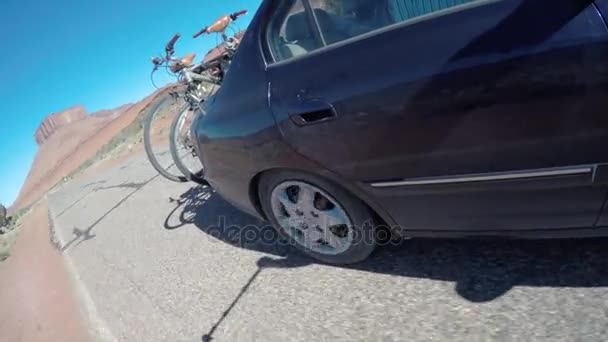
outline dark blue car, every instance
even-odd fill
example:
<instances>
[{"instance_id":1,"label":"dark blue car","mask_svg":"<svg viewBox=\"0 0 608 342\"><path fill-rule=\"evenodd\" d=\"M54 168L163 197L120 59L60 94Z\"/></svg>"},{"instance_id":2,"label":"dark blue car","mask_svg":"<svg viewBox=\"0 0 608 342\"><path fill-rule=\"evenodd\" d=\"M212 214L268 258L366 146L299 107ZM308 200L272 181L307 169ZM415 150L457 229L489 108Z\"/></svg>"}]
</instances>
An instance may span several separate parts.
<instances>
[{"instance_id":1,"label":"dark blue car","mask_svg":"<svg viewBox=\"0 0 608 342\"><path fill-rule=\"evenodd\" d=\"M364 260L373 250L383 226L405 237L510 236L541 238L608 235L608 211L603 209L608 191L608 29L604 16L608 15L608 0L265 0L255 15L218 93L207 103L205 115L198 116L194 129L209 183L224 197L246 212L269 220L303 252L328 263L350 263Z\"/></svg>"}]
</instances>

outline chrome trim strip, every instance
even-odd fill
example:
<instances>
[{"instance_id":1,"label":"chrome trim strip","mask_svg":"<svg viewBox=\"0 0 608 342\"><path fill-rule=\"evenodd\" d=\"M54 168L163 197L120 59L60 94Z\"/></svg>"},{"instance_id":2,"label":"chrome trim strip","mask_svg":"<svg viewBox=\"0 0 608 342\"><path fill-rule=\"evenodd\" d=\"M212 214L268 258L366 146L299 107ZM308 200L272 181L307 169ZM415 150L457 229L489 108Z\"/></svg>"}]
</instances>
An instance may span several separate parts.
<instances>
[{"instance_id":1,"label":"chrome trim strip","mask_svg":"<svg viewBox=\"0 0 608 342\"><path fill-rule=\"evenodd\" d=\"M500 173L496 173L484 175L474 175L468 176L464 175L438 178L438 177L431 178L405 179L401 181L376 182L369 184L373 187L380 188L388 187L407 186L422 185L445 184L473 182L504 180L508 180L545 177L555 176L574 175L592 173L594 168L589 166L584 167L532 170L518 172Z\"/></svg>"}]
</instances>

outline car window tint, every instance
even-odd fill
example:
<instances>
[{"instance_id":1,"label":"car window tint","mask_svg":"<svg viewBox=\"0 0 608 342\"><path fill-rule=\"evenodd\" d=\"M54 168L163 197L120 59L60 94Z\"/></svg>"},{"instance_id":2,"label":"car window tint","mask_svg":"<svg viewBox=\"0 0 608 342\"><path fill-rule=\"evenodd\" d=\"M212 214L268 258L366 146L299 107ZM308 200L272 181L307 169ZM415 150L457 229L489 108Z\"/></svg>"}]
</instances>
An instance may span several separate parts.
<instances>
[{"instance_id":1,"label":"car window tint","mask_svg":"<svg viewBox=\"0 0 608 342\"><path fill-rule=\"evenodd\" d=\"M388 10L392 18L397 22L410 19L442 10L459 5L465 4L477 0L436 0L432 1L428 0L388 0Z\"/></svg>"},{"instance_id":2,"label":"car window tint","mask_svg":"<svg viewBox=\"0 0 608 342\"><path fill-rule=\"evenodd\" d=\"M291 1L292 5L288 5L289 1L285 1L286 5L278 9L269 27L268 36L269 45L277 62L286 59L298 56L321 47L320 42L316 39L303 5L301 0Z\"/></svg>"},{"instance_id":3,"label":"car window tint","mask_svg":"<svg viewBox=\"0 0 608 342\"><path fill-rule=\"evenodd\" d=\"M359 0L310 0L313 9L322 34L327 44L338 42L350 38L393 24L474 1L478 0Z\"/></svg>"}]
</instances>

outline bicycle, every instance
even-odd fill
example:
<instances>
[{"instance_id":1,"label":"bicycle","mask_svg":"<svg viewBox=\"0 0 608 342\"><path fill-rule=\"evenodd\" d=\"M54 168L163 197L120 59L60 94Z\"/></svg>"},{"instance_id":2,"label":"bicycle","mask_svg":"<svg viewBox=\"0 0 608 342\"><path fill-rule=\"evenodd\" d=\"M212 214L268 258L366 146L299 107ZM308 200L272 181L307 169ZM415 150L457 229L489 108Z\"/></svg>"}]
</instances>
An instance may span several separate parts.
<instances>
[{"instance_id":1,"label":"bicycle","mask_svg":"<svg viewBox=\"0 0 608 342\"><path fill-rule=\"evenodd\" d=\"M181 98L184 102L177 111L177 115L171 123L169 138L171 155L173 164L163 167L154 153L151 133L154 120L158 114L162 114L167 98L160 101L149 113L144 123L144 140L146 152L151 163L156 170L166 178L178 182L193 181L202 184L207 184L204 178L204 166L197 152L191 130L192 123L197 110L204 114L202 103L217 90L229 68L230 62L240 43L236 35L227 36L225 32L230 25L241 16L247 13L246 9L229 15L222 15L210 25L197 32L192 38L196 38L202 34L220 33L223 41L218 47L223 47L222 53L214 59L194 64L196 54L191 53L179 58L174 57L175 51L174 47L180 36L179 32L165 45L165 56L151 58L154 65L151 78L154 85L154 73L161 68L164 68L177 77L178 81L183 87L184 91L169 93L176 103ZM168 170L175 165L181 174L175 175Z\"/></svg>"}]
</instances>

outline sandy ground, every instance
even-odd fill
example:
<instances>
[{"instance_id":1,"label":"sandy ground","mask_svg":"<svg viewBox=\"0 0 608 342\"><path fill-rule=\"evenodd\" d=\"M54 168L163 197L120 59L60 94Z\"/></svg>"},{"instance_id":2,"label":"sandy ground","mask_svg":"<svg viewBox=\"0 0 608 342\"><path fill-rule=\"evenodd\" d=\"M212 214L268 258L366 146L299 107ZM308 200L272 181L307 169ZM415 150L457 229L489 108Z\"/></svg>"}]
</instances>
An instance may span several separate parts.
<instances>
[{"instance_id":1,"label":"sandy ground","mask_svg":"<svg viewBox=\"0 0 608 342\"><path fill-rule=\"evenodd\" d=\"M43 203L35 208L24 220L16 242L8 259L0 263L0 341L13 342L26 341L46 342L44 341L81 342L89 340L80 313L69 276L65 268L62 255L52 247L49 241L48 216L47 204Z\"/></svg>"}]
</instances>

